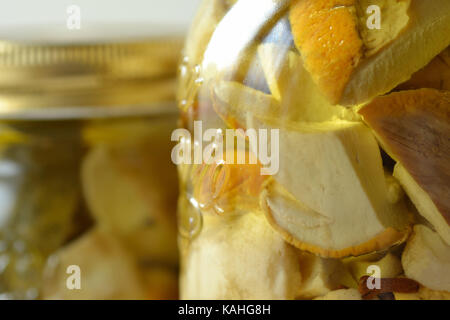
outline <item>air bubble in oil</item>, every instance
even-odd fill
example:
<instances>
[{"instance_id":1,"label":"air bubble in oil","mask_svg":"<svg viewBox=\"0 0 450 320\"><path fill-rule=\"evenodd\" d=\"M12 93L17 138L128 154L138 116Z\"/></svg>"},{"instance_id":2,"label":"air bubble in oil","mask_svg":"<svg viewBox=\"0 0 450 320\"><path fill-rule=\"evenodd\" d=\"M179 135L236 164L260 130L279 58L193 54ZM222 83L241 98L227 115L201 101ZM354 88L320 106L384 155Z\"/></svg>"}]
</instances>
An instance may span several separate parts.
<instances>
[{"instance_id":1,"label":"air bubble in oil","mask_svg":"<svg viewBox=\"0 0 450 320\"><path fill-rule=\"evenodd\" d=\"M191 197L189 200L185 198L182 205L186 207L178 211L183 213L181 215L179 218L179 232L181 236L190 240L194 239L201 232L203 224L203 217L200 209L195 199Z\"/></svg>"}]
</instances>

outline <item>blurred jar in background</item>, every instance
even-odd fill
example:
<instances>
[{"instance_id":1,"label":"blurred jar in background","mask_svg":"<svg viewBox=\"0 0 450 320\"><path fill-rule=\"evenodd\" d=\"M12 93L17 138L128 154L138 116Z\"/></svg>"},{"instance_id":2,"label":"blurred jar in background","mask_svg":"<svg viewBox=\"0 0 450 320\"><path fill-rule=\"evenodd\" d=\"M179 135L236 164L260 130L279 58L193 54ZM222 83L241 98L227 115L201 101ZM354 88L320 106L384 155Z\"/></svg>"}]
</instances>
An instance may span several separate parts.
<instances>
[{"instance_id":1,"label":"blurred jar in background","mask_svg":"<svg viewBox=\"0 0 450 320\"><path fill-rule=\"evenodd\" d=\"M60 41L46 36L52 32L43 33L28 39L47 39L37 42L22 38L18 41L0 42L0 297L7 299L169 299L177 298L177 279L176 212L177 184L176 170L170 159L170 135L176 124L176 109L173 104L176 67L182 40L175 36L132 39L128 37L71 41Z\"/></svg>"}]
</instances>

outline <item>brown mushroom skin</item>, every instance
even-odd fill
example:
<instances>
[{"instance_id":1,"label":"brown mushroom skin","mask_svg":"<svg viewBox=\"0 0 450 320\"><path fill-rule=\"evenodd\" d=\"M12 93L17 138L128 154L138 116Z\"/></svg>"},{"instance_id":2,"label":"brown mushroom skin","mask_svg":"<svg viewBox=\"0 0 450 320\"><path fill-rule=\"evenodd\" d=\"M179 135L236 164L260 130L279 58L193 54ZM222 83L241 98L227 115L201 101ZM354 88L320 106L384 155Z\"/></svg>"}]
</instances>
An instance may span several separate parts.
<instances>
[{"instance_id":1,"label":"brown mushroom skin","mask_svg":"<svg viewBox=\"0 0 450 320\"><path fill-rule=\"evenodd\" d=\"M450 92L431 89L422 89L418 90L403 91L376 98L358 112L363 116L365 122L372 128L386 151L397 161L401 163L418 184L430 197L446 221L450 225L450 162Z\"/></svg>"}]
</instances>

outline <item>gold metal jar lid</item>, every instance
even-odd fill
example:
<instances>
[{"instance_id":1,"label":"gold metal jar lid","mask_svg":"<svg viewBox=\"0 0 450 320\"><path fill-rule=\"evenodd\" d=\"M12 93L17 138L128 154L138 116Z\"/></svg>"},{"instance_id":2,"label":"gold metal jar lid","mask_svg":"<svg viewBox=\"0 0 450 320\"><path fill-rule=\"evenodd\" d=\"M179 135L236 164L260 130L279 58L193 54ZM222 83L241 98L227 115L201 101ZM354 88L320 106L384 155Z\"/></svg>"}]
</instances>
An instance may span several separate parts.
<instances>
[{"instance_id":1,"label":"gold metal jar lid","mask_svg":"<svg viewBox=\"0 0 450 320\"><path fill-rule=\"evenodd\" d=\"M34 31L35 37L0 40L0 118L71 117L91 115L95 113L121 113L133 110L149 110L152 104L160 108L167 102L174 101L176 70L183 43L182 37L175 35L142 36L135 38L127 36L107 36L87 37L79 36L76 31L66 32L67 37L52 37L48 27L46 32L41 33ZM139 30L143 30L146 26L139 26ZM99 28L90 28L95 32Z\"/></svg>"}]
</instances>

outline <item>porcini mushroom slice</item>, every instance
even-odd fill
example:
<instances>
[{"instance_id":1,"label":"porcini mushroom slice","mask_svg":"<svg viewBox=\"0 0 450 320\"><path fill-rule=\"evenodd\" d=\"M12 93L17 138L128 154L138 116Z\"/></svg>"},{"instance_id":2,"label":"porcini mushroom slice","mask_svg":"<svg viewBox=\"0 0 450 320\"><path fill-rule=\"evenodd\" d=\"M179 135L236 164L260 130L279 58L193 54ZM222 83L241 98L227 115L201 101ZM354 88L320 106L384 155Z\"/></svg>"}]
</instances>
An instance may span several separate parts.
<instances>
[{"instance_id":1,"label":"porcini mushroom slice","mask_svg":"<svg viewBox=\"0 0 450 320\"><path fill-rule=\"evenodd\" d=\"M214 85L214 101L213 106L215 110L230 128L240 128L245 129L251 126L251 120L254 116L265 117L275 117L280 114L281 111L279 102L272 96L246 86L237 82L227 81L220 81Z\"/></svg>"},{"instance_id":2,"label":"porcini mushroom slice","mask_svg":"<svg viewBox=\"0 0 450 320\"><path fill-rule=\"evenodd\" d=\"M331 291L339 289L343 285L347 285L356 286L356 285L346 267L341 260L335 259L330 259L322 258L312 254L306 253L300 253L300 260L302 279L302 283L299 290L298 299L313 299L325 295Z\"/></svg>"},{"instance_id":3,"label":"porcini mushroom slice","mask_svg":"<svg viewBox=\"0 0 450 320\"><path fill-rule=\"evenodd\" d=\"M288 47L279 45L272 43L264 43L258 46L258 53L267 83L273 96L281 103L279 118L291 121L314 122L318 122L331 120L335 118L345 118L352 114L349 109L339 106L332 105L319 89L304 66L301 56Z\"/></svg>"},{"instance_id":4,"label":"porcini mushroom slice","mask_svg":"<svg viewBox=\"0 0 450 320\"><path fill-rule=\"evenodd\" d=\"M363 117L365 122L371 127L379 139L384 149L396 160L401 164L396 167L395 175L421 214L430 221L446 242L450 244L450 173L450 92L431 89L420 89L422 90L404 91L377 98L373 102L362 108L359 112Z\"/></svg>"},{"instance_id":5,"label":"porcini mushroom slice","mask_svg":"<svg viewBox=\"0 0 450 320\"><path fill-rule=\"evenodd\" d=\"M367 1L345 0L322 1L310 0L297 0L291 5L290 19L295 42L305 61L307 70L332 103L338 103L344 105L357 105L390 91L398 85L408 80L413 73L424 67L436 56L450 44L450 3L446 0L429 1L417 0L404 1L388 0ZM376 5L381 9L381 29L368 30L367 23L370 18L366 11L369 5Z\"/></svg>"},{"instance_id":6,"label":"porcini mushroom slice","mask_svg":"<svg viewBox=\"0 0 450 320\"><path fill-rule=\"evenodd\" d=\"M240 128L244 129L257 127L253 120L262 119L274 120L279 123L316 122L345 119L343 120L356 121L358 116L354 114L352 110L342 107L330 105L322 95L316 91L316 86L310 79L308 73L303 72L302 81L299 81L303 87L302 92L295 91L293 97L282 94L282 100L276 99L274 95L268 94L233 81L220 81L214 84L213 91L213 107L217 114L232 128ZM267 77L271 87L284 86L281 84L275 84L272 82L283 82L281 76L276 78L277 70L270 70L270 66L266 66ZM267 51L272 49L265 48L261 50L261 54L268 55ZM291 60L300 59L296 53L290 53L297 56ZM289 90L294 89L290 87Z\"/></svg>"},{"instance_id":7,"label":"porcini mushroom slice","mask_svg":"<svg viewBox=\"0 0 450 320\"><path fill-rule=\"evenodd\" d=\"M220 87L216 87L216 108L229 119L245 124L245 129L279 129L279 140L270 143L279 143L279 172L273 176L288 191L290 197L282 193L268 194L269 203L263 206L272 224L291 243L302 249L328 257L340 257L350 255L358 255L386 248L403 240L407 232L408 217L403 201L393 204L389 197L379 147L372 133L363 123L338 120L320 123L291 122L279 119L276 113L271 113L279 106L274 98L270 96L236 83L221 82ZM259 104L254 96L258 96L263 103Z\"/></svg>"},{"instance_id":8,"label":"porcini mushroom slice","mask_svg":"<svg viewBox=\"0 0 450 320\"><path fill-rule=\"evenodd\" d=\"M395 300L450 300L450 292L432 290L425 287L421 286L418 292L416 293L400 293L394 292L395 298Z\"/></svg>"},{"instance_id":9,"label":"porcini mushroom slice","mask_svg":"<svg viewBox=\"0 0 450 320\"><path fill-rule=\"evenodd\" d=\"M319 297L313 300L362 300L362 299L361 295L357 289L351 288L349 289L341 289L332 291L321 297Z\"/></svg>"},{"instance_id":10,"label":"porcini mushroom slice","mask_svg":"<svg viewBox=\"0 0 450 320\"><path fill-rule=\"evenodd\" d=\"M450 227L448 223L433 201L424 189L421 188L415 180L401 164L396 164L394 171L394 175L401 183L404 189L422 216L427 219L427 221L431 223L442 238L447 244L450 244Z\"/></svg>"},{"instance_id":11,"label":"porcini mushroom slice","mask_svg":"<svg viewBox=\"0 0 450 320\"><path fill-rule=\"evenodd\" d=\"M142 283L135 260L117 238L99 229L95 228L67 246L63 247L50 258L44 274L44 284L41 298L54 300L87 299L147 299L145 287ZM69 290L66 285L68 278L67 269L70 265L80 267L81 290ZM73 275L76 272L74 268Z\"/></svg>"},{"instance_id":12,"label":"porcini mushroom slice","mask_svg":"<svg viewBox=\"0 0 450 320\"><path fill-rule=\"evenodd\" d=\"M269 222L283 237L287 241L300 249L325 257L339 258L354 255L354 256L385 249L404 240L407 234L406 221L402 227L397 227L399 221L393 220L407 220L404 210L397 212L385 205L385 211L379 213L375 212L375 208L363 203L367 200L359 194L354 195L355 206L349 209L345 200L343 202L346 209L338 209L334 212L328 212L329 217L310 208L296 199L283 188L275 183L268 185L261 197L261 204ZM323 202L333 203L333 199L319 193ZM307 198L303 199L312 200Z\"/></svg>"},{"instance_id":13,"label":"porcini mushroom slice","mask_svg":"<svg viewBox=\"0 0 450 320\"><path fill-rule=\"evenodd\" d=\"M450 300L450 292L446 291L438 291L429 289L425 287L421 287L419 290L418 294L422 300Z\"/></svg>"},{"instance_id":14,"label":"porcini mushroom slice","mask_svg":"<svg viewBox=\"0 0 450 320\"><path fill-rule=\"evenodd\" d=\"M444 242L438 234L427 227L423 225L416 225L412 235L408 241L402 256L402 264L407 277L415 280L424 286L432 290L450 292L450 246Z\"/></svg>"},{"instance_id":15,"label":"porcini mushroom slice","mask_svg":"<svg viewBox=\"0 0 450 320\"><path fill-rule=\"evenodd\" d=\"M427 66L413 74L413 76L406 82L398 86L395 90L409 90L425 88L432 88L442 90L450 90L450 47L449 47L432 60Z\"/></svg>"},{"instance_id":16,"label":"porcini mushroom slice","mask_svg":"<svg viewBox=\"0 0 450 320\"><path fill-rule=\"evenodd\" d=\"M129 250L133 251L139 258L156 260L175 264L177 260L177 232L175 220L175 209L172 204L174 200L175 190L162 185L166 183L176 186L175 173L164 157L155 156L151 151L155 146L147 143L145 147L134 146L129 149L122 147L97 146L90 151L84 160L81 171L83 192L91 213L99 226L115 235L125 243Z\"/></svg>"},{"instance_id":17,"label":"porcini mushroom slice","mask_svg":"<svg viewBox=\"0 0 450 320\"><path fill-rule=\"evenodd\" d=\"M286 226L300 243L307 243L322 250L313 249L313 252L328 256L342 257L348 255L359 255L386 248L404 238L409 217L402 201L394 204L390 201L379 148L373 135L362 123L335 121L320 124L297 126L280 129L279 148L280 152L279 171L274 177L276 181L287 189L297 201L313 211L322 214L329 223L321 228L315 228L308 230L298 229L293 225ZM284 205L272 211L273 218L280 217L284 209ZM304 210L299 210L298 214L303 214Z\"/></svg>"},{"instance_id":18,"label":"porcini mushroom slice","mask_svg":"<svg viewBox=\"0 0 450 320\"><path fill-rule=\"evenodd\" d=\"M203 229L199 236L189 244L189 253L184 257L185 265L185 271L180 280L182 299L294 299L297 295L301 282L301 267L298 256L298 251L283 240L270 226L261 212L255 212L229 219L212 215L205 215Z\"/></svg>"},{"instance_id":19,"label":"porcini mushroom slice","mask_svg":"<svg viewBox=\"0 0 450 320\"><path fill-rule=\"evenodd\" d=\"M450 300L450 292L444 291L438 291L429 289L423 286L420 286L420 288L418 292L414 293L404 293L394 292L395 298L395 300Z\"/></svg>"},{"instance_id":20,"label":"porcini mushroom slice","mask_svg":"<svg viewBox=\"0 0 450 320\"><path fill-rule=\"evenodd\" d=\"M347 263L347 265L354 279L358 281L360 279L364 276L372 276L373 272L370 267L373 266L377 266L380 271L379 278L394 278L402 274L403 271L400 259L392 253L388 253L385 257L377 261L372 260L362 261L351 261Z\"/></svg>"}]
</instances>

